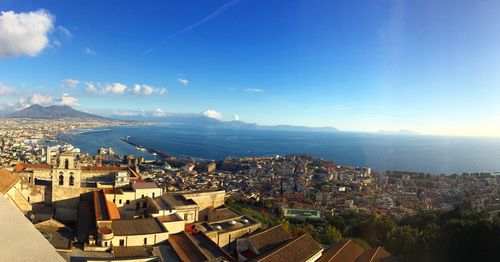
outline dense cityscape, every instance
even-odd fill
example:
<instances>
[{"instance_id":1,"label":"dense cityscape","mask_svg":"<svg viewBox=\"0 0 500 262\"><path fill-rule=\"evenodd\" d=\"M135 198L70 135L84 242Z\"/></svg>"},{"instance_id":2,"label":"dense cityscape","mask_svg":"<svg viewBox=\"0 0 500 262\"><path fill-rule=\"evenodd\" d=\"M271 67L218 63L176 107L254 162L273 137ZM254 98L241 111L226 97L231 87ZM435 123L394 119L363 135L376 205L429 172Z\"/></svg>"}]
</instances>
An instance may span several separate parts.
<instances>
[{"instance_id":1,"label":"dense cityscape","mask_svg":"<svg viewBox=\"0 0 500 262\"><path fill-rule=\"evenodd\" d=\"M27 262L292 262L500 262L500 73L500 1L416 1L394 0L352 1L319 0L269 1L265 0L107 1L0 1L0 261Z\"/></svg>"},{"instance_id":2,"label":"dense cityscape","mask_svg":"<svg viewBox=\"0 0 500 262\"><path fill-rule=\"evenodd\" d=\"M0 120L0 164L2 168L2 192L50 242L62 257L112 258L139 257L145 261L196 260L221 259L227 261L266 260L268 255L285 256L290 251L276 239L272 253L252 249L243 250L240 241L251 240L253 235L281 234L299 245L311 245L313 254L305 254L307 259L327 260L342 254L338 249L346 245L349 256L375 258L397 258L381 247L372 250L366 242L356 243L346 237L341 242L340 229L327 225L338 217L353 213L398 220L427 211L451 212L458 206L466 206L470 211L497 214L500 205L499 177L489 173L438 175L400 171L372 171L370 167L339 166L330 160L320 159L312 155L260 156L239 158L229 156L222 160L198 160L193 158L170 156L166 153L136 145L138 151L151 151L152 159L130 155L120 156L111 148L96 148L95 154L84 153L78 148L60 139L57 134L65 132L124 125L143 124L119 121L78 119L50 120L35 120L10 118ZM122 242L120 235L141 235L141 241ZM200 250L196 252L186 246L187 241ZM149 234L154 234L154 241L149 240ZM154 223L163 223L163 228Z\"/></svg>"}]
</instances>

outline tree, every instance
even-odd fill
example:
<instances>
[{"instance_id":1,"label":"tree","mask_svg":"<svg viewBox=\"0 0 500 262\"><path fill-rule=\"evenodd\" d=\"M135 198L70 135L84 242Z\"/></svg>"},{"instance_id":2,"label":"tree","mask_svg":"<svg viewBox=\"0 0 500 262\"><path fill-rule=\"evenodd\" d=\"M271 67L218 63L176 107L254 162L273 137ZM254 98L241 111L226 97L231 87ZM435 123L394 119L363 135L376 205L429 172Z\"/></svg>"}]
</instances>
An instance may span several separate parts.
<instances>
[{"instance_id":1,"label":"tree","mask_svg":"<svg viewBox=\"0 0 500 262\"><path fill-rule=\"evenodd\" d=\"M330 245L339 241L342 239L342 236L339 230L334 227L335 226L328 225L325 230L323 234L321 234L321 238L320 239L322 244L326 245Z\"/></svg>"}]
</instances>

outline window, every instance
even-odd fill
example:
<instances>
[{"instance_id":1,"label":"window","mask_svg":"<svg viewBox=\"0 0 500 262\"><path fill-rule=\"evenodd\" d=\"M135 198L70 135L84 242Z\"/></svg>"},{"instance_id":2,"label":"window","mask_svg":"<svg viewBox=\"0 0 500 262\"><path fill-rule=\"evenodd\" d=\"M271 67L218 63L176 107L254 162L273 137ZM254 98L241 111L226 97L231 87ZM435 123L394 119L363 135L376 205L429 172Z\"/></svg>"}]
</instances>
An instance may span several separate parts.
<instances>
[{"instance_id":1,"label":"window","mask_svg":"<svg viewBox=\"0 0 500 262\"><path fill-rule=\"evenodd\" d=\"M69 169L69 161L67 158L65 161L65 168L64 166L65 169Z\"/></svg>"},{"instance_id":2,"label":"window","mask_svg":"<svg viewBox=\"0 0 500 262\"><path fill-rule=\"evenodd\" d=\"M155 197L155 193L153 191L152 196L153 199Z\"/></svg>"},{"instance_id":3,"label":"window","mask_svg":"<svg viewBox=\"0 0 500 262\"><path fill-rule=\"evenodd\" d=\"M147 238L144 238L144 245L147 245Z\"/></svg>"},{"instance_id":4,"label":"window","mask_svg":"<svg viewBox=\"0 0 500 262\"><path fill-rule=\"evenodd\" d=\"M126 203L127 205L130 204L130 200L126 200Z\"/></svg>"},{"instance_id":5,"label":"window","mask_svg":"<svg viewBox=\"0 0 500 262\"><path fill-rule=\"evenodd\" d=\"M74 177L72 172L69 179L69 184L70 186L74 186Z\"/></svg>"},{"instance_id":6,"label":"window","mask_svg":"<svg viewBox=\"0 0 500 262\"><path fill-rule=\"evenodd\" d=\"M107 247L108 246L108 242L104 242L104 246Z\"/></svg>"},{"instance_id":7,"label":"window","mask_svg":"<svg viewBox=\"0 0 500 262\"><path fill-rule=\"evenodd\" d=\"M125 244L125 243L124 239L120 239L122 240L119 240L119 244L120 246L124 246Z\"/></svg>"},{"instance_id":8,"label":"window","mask_svg":"<svg viewBox=\"0 0 500 262\"><path fill-rule=\"evenodd\" d=\"M122 204L122 200L120 198L119 200L119 204Z\"/></svg>"},{"instance_id":9,"label":"window","mask_svg":"<svg viewBox=\"0 0 500 262\"><path fill-rule=\"evenodd\" d=\"M61 173L59 177L59 185L64 185L64 175Z\"/></svg>"}]
</instances>

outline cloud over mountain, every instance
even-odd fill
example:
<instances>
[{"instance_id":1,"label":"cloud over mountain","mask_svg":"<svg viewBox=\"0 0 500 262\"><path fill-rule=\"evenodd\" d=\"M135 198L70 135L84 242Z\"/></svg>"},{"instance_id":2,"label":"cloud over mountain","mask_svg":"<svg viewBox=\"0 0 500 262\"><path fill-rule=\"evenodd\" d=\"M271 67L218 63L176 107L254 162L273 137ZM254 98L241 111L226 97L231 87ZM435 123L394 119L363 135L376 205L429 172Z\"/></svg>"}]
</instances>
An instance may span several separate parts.
<instances>
[{"instance_id":1,"label":"cloud over mountain","mask_svg":"<svg viewBox=\"0 0 500 262\"><path fill-rule=\"evenodd\" d=\"M216 119L221 121L222 117L221 113L218 112L214 110L210 109L207 110L202 113L205 117Z\"/></svg>"}]
</instances>

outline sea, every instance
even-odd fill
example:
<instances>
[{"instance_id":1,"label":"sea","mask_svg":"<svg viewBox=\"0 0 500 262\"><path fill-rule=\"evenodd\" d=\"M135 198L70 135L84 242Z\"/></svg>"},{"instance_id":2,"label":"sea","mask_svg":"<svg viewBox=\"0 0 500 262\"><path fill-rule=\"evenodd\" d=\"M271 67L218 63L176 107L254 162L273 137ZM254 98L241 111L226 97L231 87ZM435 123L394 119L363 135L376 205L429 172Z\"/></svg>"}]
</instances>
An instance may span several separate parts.
<instances>
[{"instance_id":1,"label":"sea","mask_svg":"<svg viewBox=\"0 0 500 262\"><path fill-rule=\"evenodd\" d=\"M308 154L330 160L340 165L371 167L375 171L393 170L419 172L434 174L461 174L465 172L500 172L500 138L431 136L392 134L347 132L284 131L253 129L237 129L166 125L150 126L125 126L71 131L58 135L64 140L85 152L96 154L99 147L111 147L119 154L143 155L147 158L155 158L150 153L142 151L120 139L128 135L130 141L145 147L159 150L173 156L220 160L228 156L238 157L251 156L265 156L295 154Z\"/></svg>"}]
</instances>

